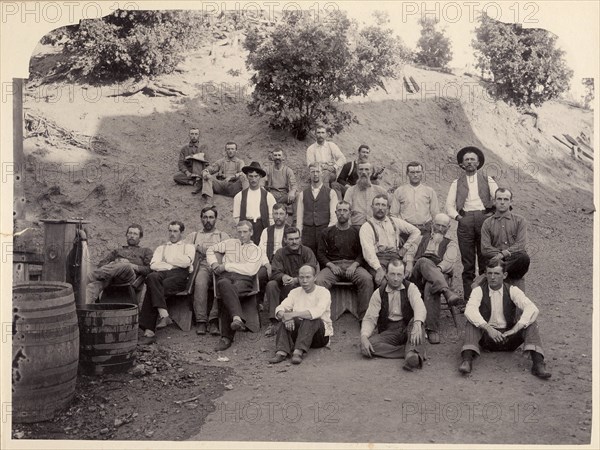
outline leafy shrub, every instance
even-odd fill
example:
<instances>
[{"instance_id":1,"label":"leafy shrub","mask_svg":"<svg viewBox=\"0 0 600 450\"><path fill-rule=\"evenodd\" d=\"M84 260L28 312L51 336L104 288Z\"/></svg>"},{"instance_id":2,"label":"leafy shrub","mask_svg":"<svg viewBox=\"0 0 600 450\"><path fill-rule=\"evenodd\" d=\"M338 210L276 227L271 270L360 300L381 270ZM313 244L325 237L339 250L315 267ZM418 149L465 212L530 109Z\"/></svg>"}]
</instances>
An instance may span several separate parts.
<instances>
[{"instance_id":1,"label":"leafy shrub","mask_svg":"<svg viewBox=\"0 0 600 450\"><path fill-rule=\"evenodd\" d=\"M445 68L452 58L451 43L449 38L445 36L443 32L435 29L440 20L424 17L419 20L421 27L421 36L417 43L418 51L415 56L416 61L429 67L438 68Z\"/></svg>"}]
</instances>

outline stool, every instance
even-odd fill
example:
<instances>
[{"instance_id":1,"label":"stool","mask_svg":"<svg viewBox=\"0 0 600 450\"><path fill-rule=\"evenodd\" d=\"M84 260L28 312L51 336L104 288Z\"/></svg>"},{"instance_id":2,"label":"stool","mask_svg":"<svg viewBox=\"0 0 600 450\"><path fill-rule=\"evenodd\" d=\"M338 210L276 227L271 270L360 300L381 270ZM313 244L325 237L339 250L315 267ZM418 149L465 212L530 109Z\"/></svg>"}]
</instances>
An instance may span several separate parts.
<instances>
[{"instance_id":1,"label":"stool","mask_svg":"<svg viewBox=\"0 0 600 450\"><path fill-rule=\"evenodd\" d=\"M356 288L352 282L336 282L331 290L331 320L336 321L344 312L348 311L358 319L358 313L357 309L358 305L358 301L356 293Z\"/></svg>"}]
</instances>

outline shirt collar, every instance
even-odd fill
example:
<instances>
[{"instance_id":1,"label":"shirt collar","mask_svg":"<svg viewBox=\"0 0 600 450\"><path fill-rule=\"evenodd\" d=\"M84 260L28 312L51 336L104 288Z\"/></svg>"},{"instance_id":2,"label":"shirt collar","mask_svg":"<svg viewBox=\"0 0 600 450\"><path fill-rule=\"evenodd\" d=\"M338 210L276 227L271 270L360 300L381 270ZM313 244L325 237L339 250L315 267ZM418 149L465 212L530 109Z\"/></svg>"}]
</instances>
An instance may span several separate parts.
<instances>
[{"instance_id":1,"label":"shirt collar","mask_svg":"<svg viewBox=\"0 0 600 450\"><path fill-rule=\"evenodd\" d=\"M488 289L490 297L491 297L493 293L496 293L500 294L502 297L503 293L503 284L498 290L494 290L488 286ZM498 294L494 294L496 295Z\"/></svg>"},{"instance_id":2,"label":"shirt collar","mask_svg":"<svg viewBox=\"0 0 600 450\"><path fill-rule=\"evenodd\" d=\"M301 255L302 251L302 245L299 247L297 251L292 250L291 248L286 245L284 248L285 248L286 253L291 254Z\"/></svg>"},{"instance_id":3,"label":"shirt collar","mask_svg":"<svg viewBox=\"0 0 600 450\"><path fill-rule=\"evenodd\" d=\"M173 243L170 241L168 241L166 245L183 245L184 243L184 241L182 240L177 241L179 242Z\"/></svg>"},{"instance_id":4,"label":"shirt collar","mask_svg":"<svg viewBox=\"0 0 600 450\"><path fill-rule=\"evenodd\" d=\"M494 214L493 217L497 219L500 219L505 218L509 220L510 220L513 218L512 213L510 210L505 213L499 213L497 210Z\"/></svg>"},{"instance_id":5,"label":"shirt collar","mask_svg":"<svg viewBox=\"0 0 600 450\"><path fill-rule=\"evenodd\" d=\"M391 292L404 290L405 288L403 283L401 283L400 287L396 289L392 288L389 283L386 286L385 291L389 293Z\"/></svg>"}]
</instances>

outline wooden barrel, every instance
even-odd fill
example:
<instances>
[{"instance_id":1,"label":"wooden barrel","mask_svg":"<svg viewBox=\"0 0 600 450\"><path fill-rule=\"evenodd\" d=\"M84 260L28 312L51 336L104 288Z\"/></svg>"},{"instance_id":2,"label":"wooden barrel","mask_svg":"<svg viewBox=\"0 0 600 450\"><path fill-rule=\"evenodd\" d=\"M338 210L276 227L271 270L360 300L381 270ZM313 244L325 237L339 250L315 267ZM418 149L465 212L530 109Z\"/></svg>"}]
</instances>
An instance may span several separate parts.
<instances>
[{"instance_id":1,"label":"wooden barrel","mask_svg":"<svg viewBox=\"0 0 600 450\"><path fill-rule=\"evenodd\" d=\"M84 374L96 375L123 372L132 367L135 360L135 351L137 344L138 322L138 305L117 303L81 305L77 307L77 314L79 323L80 339L80 369Z\"/></svg>"},{"instance_id":2,"label":"wooden barrel","mask_svg":"<svg viewBox=\"0 0 600 450\"><path fill-rule=\"evenodd\" d=\"M79 349L79 333L73 292L71 284L49 281L39 281L13 285L12 393L12 418L15 423L36 422L51 419L56 413L70 402L74 395L77 376Z\"/></svg>"}]
</instances>

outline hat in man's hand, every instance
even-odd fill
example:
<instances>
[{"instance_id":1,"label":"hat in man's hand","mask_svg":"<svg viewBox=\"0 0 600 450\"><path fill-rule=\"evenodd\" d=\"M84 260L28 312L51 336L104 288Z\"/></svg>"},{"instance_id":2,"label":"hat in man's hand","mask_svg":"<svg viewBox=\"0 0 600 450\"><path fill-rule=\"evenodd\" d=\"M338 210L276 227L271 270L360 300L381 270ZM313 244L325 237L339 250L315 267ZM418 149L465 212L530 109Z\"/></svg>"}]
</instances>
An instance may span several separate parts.
<instances>
[{"instance_id":1,"label":"hat in man's hand","mask_svg":"<svg viewBox=\"0 0 600 450\"><path fill-rule=\"evenodd\" d=\"M457 161L460 166L463 162L463 158L466 153L475 153L478 157L478 170L483 166L485 161L485 157L482 151L478 148L474 146L469 146L461 149L457 154Z\"/></svg>"},{"instance_id":2,"label":"hat in man's hand","mask_svg":"<svg viewBox=\"0 0 600 450\"><path fill-rule=\"evenodd\" d=\"M266 176L266 172L262 169L260 163L255 161L252 161L249 166L245 166L241 169L244 174L248 175L248 173L253 172L257 172L261 177L265 177Z\"/></svg>"},{"instance_id":3,"label":"hat in man's hand","mask_svg":"<svg viewBox=\"0 0 600 450\"><path fill-rule=\"evenodd\" d=\"M188 160L194 160L205 163L207 163L209 162L205 160L205 156L204 152L199 152L192 155L187 156L185 159Z\"/></svg>"}]
</instances>

